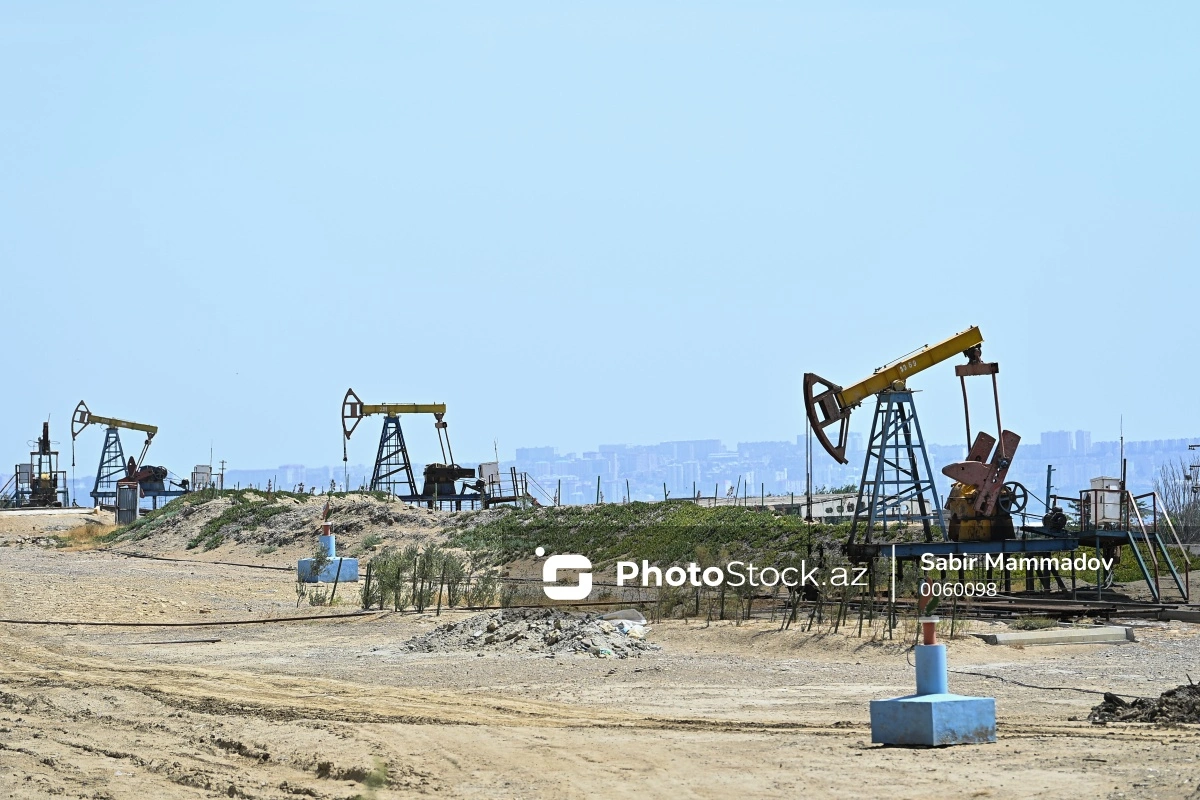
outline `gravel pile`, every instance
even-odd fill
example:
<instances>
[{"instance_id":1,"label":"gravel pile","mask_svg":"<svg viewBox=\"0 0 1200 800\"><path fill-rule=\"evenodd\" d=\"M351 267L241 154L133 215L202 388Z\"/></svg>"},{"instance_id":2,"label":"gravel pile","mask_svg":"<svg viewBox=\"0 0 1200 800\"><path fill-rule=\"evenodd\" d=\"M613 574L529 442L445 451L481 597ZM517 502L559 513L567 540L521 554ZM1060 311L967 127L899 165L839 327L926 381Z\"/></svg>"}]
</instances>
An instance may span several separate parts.
<instances>
[{"instance_id":1,"label":"gravel pile","mask_svg":"<svg viewBox=\"0 0 1200 800\"><path fill-rule=\"evenodd\" d=\"M1200 685L1192 684L1179 686L1164 692L1156 699L1140 698L1128 702L1110 693L1104 694L1104 701L1092 709L1088 719L1095 723L1119 722L1178 723L1200 724Z\"/></svg>"},{"instance_id":2,"label":"gravel pile","mask_svg":"<svg viewBox=\"0 0 1200 800\"><path fill-rule=\"evenodd\" d=\"M594 614L578 615L552 609L504 609L479 614L458 622L441 625L428 633L412 638L404 646L412 652L450 652L466 650L497 652L530 652L554 657L559 654L584 654L602 658L618 658L639 657L643 652L659 650L659 646L644 641L649 629L644 625L626 620L605 620Z\"/></svg>"}]
</instances>

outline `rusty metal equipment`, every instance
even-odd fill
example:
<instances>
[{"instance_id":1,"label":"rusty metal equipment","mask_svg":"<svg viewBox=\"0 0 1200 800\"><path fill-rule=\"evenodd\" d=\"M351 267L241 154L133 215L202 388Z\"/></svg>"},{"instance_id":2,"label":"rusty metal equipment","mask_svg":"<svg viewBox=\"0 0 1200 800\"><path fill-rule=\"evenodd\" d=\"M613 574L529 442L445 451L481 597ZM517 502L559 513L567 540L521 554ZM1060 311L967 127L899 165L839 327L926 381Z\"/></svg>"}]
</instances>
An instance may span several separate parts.
<instances>
[{"instance_id":1,"label":"rusty metal equipment","mask_svg":"<svg viewBox=\"0 0 1200 800\"><path fill-rule=\"evenodd\" d=\"M1020 436L1002 428L997 376L999 371L998 363L981 361L981 346L977 345L965 351L969 363L955 367L962 390L967 439L971 444L965 461L948 464L941 472L954 481L947 503L947 509L950 513L948 536L951 541L1002 541L1016 538L1011 515L1021 513L1027 504L1028 492L1021 484L1005 480L1020 441ZM971 442L970 408L965 378L972 376L991 376L995 414L999 440L981 430Z\"/></svg>"},{"instance_id":2,"label":"rusty metal equipment","mask_svg":"<svg viewBox=\"0 0 1200 800\"><path fill-rule=\"evenodd\" d=\"M486 506L487 496L481 492L477 481L469 484L465 481L476 477L475 469L458 465L454 461L445 419L446 405L441 403L424 404L404 403L365 404L351 388L347 390L342 402L343 462L349 461L346 444L363 417L383 414L384 420L370 486L370 490L384 492L407 502L442 508L448 506L460 511L465 501L472 509L477 503ZM412 465L400 421L400 415L433 414L443 461L427 464L424 469L422 490L418 493Z\"/></svg>"},{"instance_id":3,"label":"rusty metal equipment","mask_svg":"<svg viewBox=\"0 0 1200 800\"><path fill-rule=\"evenodd\" d=\"M14 468L14 481L15 487L13 500L16 507L64 507L70 504L66 472L59 469L59 452L52 449L48 421L43 423L42 432L27 464L17 464Z\"/></svg>"}]
</instances>

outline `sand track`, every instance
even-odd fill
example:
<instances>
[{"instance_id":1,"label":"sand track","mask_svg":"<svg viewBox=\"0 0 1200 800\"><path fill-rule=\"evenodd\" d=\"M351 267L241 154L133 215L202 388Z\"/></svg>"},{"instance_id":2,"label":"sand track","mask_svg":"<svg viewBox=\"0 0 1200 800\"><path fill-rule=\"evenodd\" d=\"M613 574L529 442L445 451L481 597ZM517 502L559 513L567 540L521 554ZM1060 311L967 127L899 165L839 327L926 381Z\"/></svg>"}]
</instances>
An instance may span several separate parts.
<instances>
[{"instance_id":1,"label":"sand track","mask_svg":"<svg viewBox=\"0 0 1200 800\"><path fill-rule=\"evenodd\" d=\"M1097 695L1026 688L973 676L951 675L954 690L997 697L1000 742L933 753L871 746L866 700L906 692L913 681L902 644L828 633L780 632L769 623L659 623L649 635L663 649L620 661L578 656L544 657L530 653L413 653L404 643L463 612L433 615L387 614L328 621L209 626L192 635L177 628L0 625L0 796L115 798L385 798L430 795L471 798L812 796L858 798L879 789L894 797L1189 798L1200 788L1200 729L1118 724L1102 727L1083 722ZM296 614L289 574L217 565L118 559L100 552L68 552L0 547L0 577L8 588L6 616L180 622ZM952 667L1047 685L1080 685L1147 697L1175 685L1200 654L1196 627L1173 623L1139 631L1137 644L1011 649L958 639L949 646Z\"/></svg>"}]
</instances>

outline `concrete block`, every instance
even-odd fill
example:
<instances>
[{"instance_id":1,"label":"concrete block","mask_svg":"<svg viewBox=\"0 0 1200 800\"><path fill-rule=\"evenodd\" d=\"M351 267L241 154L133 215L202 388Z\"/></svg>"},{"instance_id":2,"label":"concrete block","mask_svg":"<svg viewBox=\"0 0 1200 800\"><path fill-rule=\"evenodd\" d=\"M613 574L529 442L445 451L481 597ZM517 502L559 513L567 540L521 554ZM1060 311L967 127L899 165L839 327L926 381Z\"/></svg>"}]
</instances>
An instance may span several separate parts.
<instances>
[{"instance_id":1,"label":"concrete block","mask_svg":"<svg viewBox=\"0 0 1200 800\"><path fill-rule=\"evenodd\" d=\"M1095 626L1082 628L1056 628L1042 630L973 634L989 644L998 645L1027 645L1115 643L1135 640L1132 628L1121 626Z\"/></svg>"},{"instance_id":2,"label":"concrete block","mask_svg":"<svg viewBox=\"0 0 1200 800\"><path fill-rule=\"evenodd\" d=\"M995 702L993 698L969 697L946 693L915 695L870 702L872 742L893 745L924 746L943 746L976 743L991 743L996 742Z\"/></svg>"},{"instance_id":3,"label":"concrete block","mask_svg":"<svg viewBox=\"0 0 1200 800\"><path fill-rule=\"evenodd\" d=\"M320 574L314 578L311 572L313 559L309 558L299 560L297 570L297 581L307 583L321 582L326 583L333 583L336 578L339 583L352 582L358 581L359 564L357 558L339 558L332 558ZM340 575L338 571L340 562Z\"/></svg>"}]
</instances>

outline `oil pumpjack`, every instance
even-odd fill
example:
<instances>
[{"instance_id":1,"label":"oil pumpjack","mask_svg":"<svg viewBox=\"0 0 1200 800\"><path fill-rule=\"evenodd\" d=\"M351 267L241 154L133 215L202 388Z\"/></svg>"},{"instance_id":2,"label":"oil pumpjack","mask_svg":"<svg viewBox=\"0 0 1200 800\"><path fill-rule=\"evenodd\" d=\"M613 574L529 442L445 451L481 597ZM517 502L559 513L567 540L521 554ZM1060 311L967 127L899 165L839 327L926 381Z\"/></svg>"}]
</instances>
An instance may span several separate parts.
<instances>
[{"instance_id":1,"label":"oil pumpjack","mask_svg":"<svg viewBox=\"0 0 1200 800\"><path fill-rule=\"evenodd\" d=\"M445 419L446 407L445 403L401 403L365 404L351 388L347 390L342 403L343 461L347 461L346 444L363 417L382 414L384 420L370 486L370 490L385 492L407 502L440 507L447 504L460 511L463 503L487 505L488 498L474 468L458 466L454 461ZM425 465L422 490L418 494L412 466L400 421L400 415L429 414L434 416L443 461Z\"/></svg>"},{"instance_id":2,"label":"oil pumpjack","mask_svg":"<svg viewBox=\"0 0 1200 800\"><path fill-rule=\"evenodd\" d=\"M158 430L157 426L110 417L92 414L82 399L74 410L72 418L72 443L88 425L95 424L105 426L105 437L93 489L90 494L96 505L107 507L115 506L118 492L118 482L137 476L140 472L147 452ZM147 435L138 458L126 461L118 429L134 430ZM162 468L149 468L155 470Z\"/></svg>"},{"instance_id":3,"label":"oil pumpjack","mask_svg":"<svg viewBox=\"0 0 1200 800\"><path fill-rule=\"evenodd\" d=\"M1002 428L997 383L998 363L981 361L983 336L976 326L936 344L925 346L881 368L872 375L844 388L812 373L805 373L803 387L806 410L814 434L825 450L840 463L847 464L848 421L853 410L874 394L877 404L846 549L851 557L868 555L859 544L870 545L878 525L886 532L890 522L920 521L926 542L934 540L933 525L939 526L942 541L995 541L1014 538L1011 515L1022 510L1028 493L1020 484L1004 482L1021 437ZM961 353L968 362L955 367L962 387L968 441L972 442L966 460L945 466L941 472L954 481L945 509L940 504L908 379ZM981 430L972 441L966 377L991 375L999 441ZM836 443L826 432L836 426Z\"/></svg>"}]
</instances>

